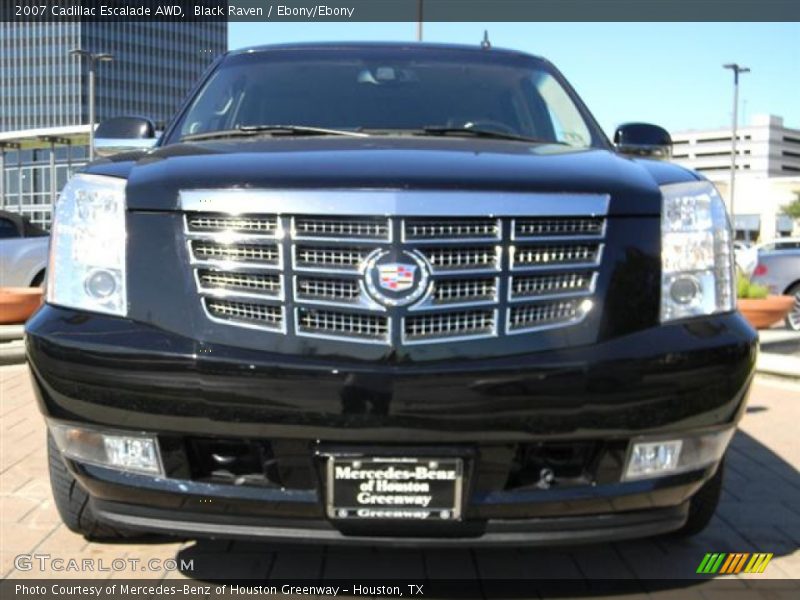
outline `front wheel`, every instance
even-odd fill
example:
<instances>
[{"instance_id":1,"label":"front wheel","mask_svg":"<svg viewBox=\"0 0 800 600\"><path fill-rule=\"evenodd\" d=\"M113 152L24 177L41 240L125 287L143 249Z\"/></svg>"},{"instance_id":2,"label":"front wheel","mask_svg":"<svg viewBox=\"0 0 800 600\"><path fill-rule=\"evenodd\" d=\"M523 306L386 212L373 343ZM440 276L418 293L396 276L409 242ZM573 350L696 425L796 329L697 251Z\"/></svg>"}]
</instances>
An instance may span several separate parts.
<instances>
[{"instance_id":1,"label":"front wheel","mask_svg":"<svg viewBox=\"0 0 800 600\"><path fill-rule=\"evenodd\" d=\"M681 537L689 537L698 534L708 525L716 511L721 495L724 473L724 462L723 460L712 478L706 482L690 500L688 519L682 528L676 531L675 535Z\"/></svg>"},{"instance_id":2,"label":"front wheel","mask_svg":"<svg viewBox=\"0 0 800 600\"><path fill-rule=\"evenodd\" d=\"M786 317L785 322L787 328L794 331L800 331L800 283L793 286L787 293L787 295L792 295L795 299L792 309Z\"/></svg>"},{"instance_id":3,"label":"front wheel","mask_svg":"<svg viewBox=\"0 0 800 600\"><path fill-rule=\"evenodd\" d=\"M72 531L92 540L112 540L126 538L136 534L134 532L120 530L97 520L92 510L88 494L68 470L52 436L48 432L48 461L50 481L55 504L63 523Z\"/></svg>"}]
</instances>

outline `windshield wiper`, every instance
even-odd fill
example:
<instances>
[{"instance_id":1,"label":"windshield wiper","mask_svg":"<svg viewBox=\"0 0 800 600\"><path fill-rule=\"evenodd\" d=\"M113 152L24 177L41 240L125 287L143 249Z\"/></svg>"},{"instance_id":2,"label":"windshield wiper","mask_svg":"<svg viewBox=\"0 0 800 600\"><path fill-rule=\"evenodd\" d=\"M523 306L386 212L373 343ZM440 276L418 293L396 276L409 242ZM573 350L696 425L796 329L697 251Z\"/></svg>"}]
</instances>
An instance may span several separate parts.
<instances>
[{"instance_id":1,"label":"windshield wiper","mask_svg":"<svg viewBox=\"0 0 800 600\"><path fill-rule=\"evenodd\" d=\"M515 134L501 132L485 129L470 127L428 126L427 126L415 135L433 135L438 136L457 135L505 140L519 141L542 144L559 144L566 145L565 142L523 136Z\"/></svg>"},{"instance_id":2,"label":"windshield wiper","mask_svg":"<svg viewBox=\"0 0 800 600\"><path fill-rule=\"evenodd\" d=\"M185 135L181 137L181 141L191 141L215 139L234 137L249 137L261 134L266 134L292 136L325 136L323 135L358 137L370 137L366 133L344 130L298 125L266 124L262 125L254 125L240 126L234 129L211 131Z\"/></svg>"}]
</instances>

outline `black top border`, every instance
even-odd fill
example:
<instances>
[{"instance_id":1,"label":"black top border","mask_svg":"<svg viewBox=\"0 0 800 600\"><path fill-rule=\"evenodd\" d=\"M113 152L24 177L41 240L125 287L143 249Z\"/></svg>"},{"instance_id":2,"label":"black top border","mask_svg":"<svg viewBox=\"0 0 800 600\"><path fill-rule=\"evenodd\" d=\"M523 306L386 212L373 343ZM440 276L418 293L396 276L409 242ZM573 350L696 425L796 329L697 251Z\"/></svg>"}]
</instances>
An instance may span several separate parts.
<instances>
[{"instance_id":1,"label":"black top border","mask_svg":"<svg viewBox=\"0 0 800 600\"><path fill-rule=\"evenodd\" d=\"M800 21L800 1L795 0L208 0L1 0L0 5L0 22L61 22L65 21L202 22L230 21L241 22L413 22L421 19L426 22L567 22L571 21L622 22L765 22Z\"/></svg>"}]
</instances>

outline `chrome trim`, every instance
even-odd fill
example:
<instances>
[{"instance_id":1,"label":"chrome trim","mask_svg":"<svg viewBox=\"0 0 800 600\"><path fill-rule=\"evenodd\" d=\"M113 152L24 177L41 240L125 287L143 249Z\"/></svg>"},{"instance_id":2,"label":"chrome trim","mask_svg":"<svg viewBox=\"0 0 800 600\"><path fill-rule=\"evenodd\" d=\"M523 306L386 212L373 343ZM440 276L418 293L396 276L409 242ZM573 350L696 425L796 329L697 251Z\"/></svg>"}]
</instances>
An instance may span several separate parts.
<instances>
[{"instance_id":1,"label":"chrome trim","mask_svg":"<svg viewBox=\"0 0 800 600\"><path fill-rule=\"evenodd\" d=\"M197 239L187 239L186 243L190 266L195 267L203 267L214 268L218 270L235 270L246 271L247 269L258 270L269 270L273 271L278 270L283 271L283 249L280 243L274 244L278 251L278 257L277 264L272 265L268 264L262 264L251 262L196 259L191 244Z\"/></svg>"},{"instance_id":2,"label":"chrome trim","mask_svg":"<svg viewBox=\"0 0 800 600\"><path fill-rule=\"evenodd\" d=\"M458 244L462 243L469 244L478 244L497 243L502 241L502 220L499 218L492 219L496 222L497 234L493 237L475 237L433 238L408 238L406 234L406 230L409 219L404 218L401 222L401 241L405 244L417 244L421 245L430 244L434 245L439 244ZM464 215L459 214L457 215L437 215L443 220L456 220Z\"/></svg>"},{"instance_id":3,"label":"chrome trim","mask_svg":"<svg viewBox=\"0 0 800 600\"><path fill-rule=\"evenodd\" d=\"M281 226L280 219L277 219L277 225L274 234L256 233L250 233L235 231L192 231L189 227L189 214L184 214L183 223L183 233L187 239L204 239L212 241L218 241L222 240L230 243L267 240L274 241L280 241L285 237L286 233Z\"/></svg>"},{"instance_id":4,"label":"chrome trim","mask_svg":"<svg viewBox=\"0 0 800 600\"><path fill-rule=\"evenodd\" d=\"M271 327L250 323L243 322L231 319L225 319L212 315L208 309L205 301L205 297L200 297L201 306L207 318L215 322L227 325L252 329L285 335L287 333L286 312L285 306L276 306L280 309L281 315L281 327ZM261 302L264 304L272 307L274 305Z\"/></svg>"},{"instance_id":5,"label":"chrome trim","mask_svg":"<svg viewBox=\"0 0 800 600\"><path fill-rule=\"evenodd\" d=\"M409 307L408 311L446 311L450 309L466 308L496 305L499 301L500 276L491 276L486 279L493 279L495 291L492 297L487 299L461 302L435 303L434 298L436 292L437 284L452 281L459 281L459 278L443 278L435 279L428 292L423 296L421 300Z\"/></svg>"},{"instance_id":6,"label":"chrome trim","mask_svg":"<svg viewBox=\"0 0 800 600\"><path fill-rule=\"evenodd\" d=\"M534 242L538 241L545 242L562 242L566 241L579 243L584 241L589 242L605 239L608 222L608 218L603 218L603 221L600 233L596 234L566 235L540 236L533 236L527 235L521 236L517 236L516 231L516 218L510 220L510 241ZM535 215L528 215L525 217L519 217L519 221L528 218L540 218ZM582 215L586 218L598 218L598 215ZM581 218L581 216L574 215L575 218ZM556 216L553 218L559 218L562 216Z\"/></svg>"},{"instance_id":7,"label":"chrome trim","mask_svg":"<svg viewBox=\"0 0 800 600\"><path fill-rule=\"evenodd\" d=\"M403 317L401 320L401 331L400 329L401 340L404 345L412 345L455 342L479 339L495 338L499 336L499 309L495 308L491 311L493 314L493 326L491 332L468 335L460 335L437 337L428 337L417 340L409 340L406 335L405 327L406 321L409 317ZM446 315L447 310L437 314ZM423 312L418 315L413 316L421 316L427 314Z\"/></svg>"},{"instance_id":8,"label":"chrome trim","mask_svg":"<svg viewBox=\"0 0 800 600\"><path fill-rule=\"evenodd\" d=\"M608 194L501 192L467 191L463 190L443 191L431 191L387 189L312 190L270 189L255 190L234 189L195 189L179 191L180 210L194 212L213 212L233 215L267 213L282 215L295 214L358 216L401 216L502 217L507 216L544 217L579 216L588 217L605 216L608 212L610 198Z\"/></svg>"},{"instance_id":9,"label":"chrome trim","mask_svg":"<svg viewBox=\"0 0 800 600\"><path fill-rule=\"evenodd\" d=\"M596 285L599 275L598 271L592 271L588 289L575 292L568 292L527 296L513 296L513 287L515 275L509 275L508 281L507 298L507 302L515 304L524 303L534 303L540 300L565 299L572 298L580 298L593 295L596 290ZM532 271L516 271L515 272L522 276L530 275Z\"/></svg>"},{"instance_id":10,"label":"chrome trim","mask_svg":"<svg viewBox=\"0 0 800 600\"><path fill-rule=\"evenodd\" d=\"M533 271L541 271L545 272L561 270L576 270L585 269L587 270L597 268L602 262L602 257L605 244L599 242L596 257L594 262L566 262L550 264L543 264L525 265L519 266L515 265L515 257L518 247L514 245L509 245L509 273L525 273Z\"/></svg>"},{"instance_id":11,"label":"chrome trim","mask_svg":"<svg viewBox=\"0 0 800 600\"><path fill-rule=\"evenodd\" d=\"M522 328L512 329L510 320L511 318L512 306L506 307L505 332L506 335L513 335L561 328L578 324L584 321L589 313L594 307L596 303L590 300L592 306L587 310L583 310L578 306L579 315L566 321ZM528 304L534 304L537 302L528 302Z\"/></svg>"},{"instance_id":12,"label":"chrome trim","mask_svg":"<svg viewBox=\"0 0 800 600\"><path fill-rule=\"evenodd\" d=\"M366 244L374 244L383 245L392 243L394 240L393 223L393 219L387 217L387 238L381 238L334 236L327 237L302 235L298 234L295 223L297 217L292 215L290 223L290 235L292 240L307 242L326 242ZM344 215L319 215L320 217L337 216L346 216ZM348 216L356 216L354 215L345 215Z\"/></svg>"},{"instance_id":13,"label":"chrome trim","mask_svg":"<svg viewBox=\"0 0 800 600\"><path fill-rule=\"evenodd\" d=\"M387 312L387 308L374 301L367 293L360 275L351 279L358 284L359 289L359 293L354 302L350 302L330 300L309 299L301 296L298 291L299 289L297 283L298 277L308 277L305 271L300 271L301 275L293 274L293 296L295 303L300 304L314 306L324 306L355 309L379 311L383 313ZM323 274L319 278L326 278Z\"/></svg>"},{"instance_id":14,"label":"chrome trim","mask_svg":"<svg viewBox=\"0 0 800 600\"><path fill-rule=\"evenodd\" d=\"M286 298L285 289L285 282L283 273L277 273L279 284L279 293L272 295L265 293L230 290L226 289L210 288L203 286L200 279L200 269L192 268L198 294L203 297L208 296L223 299L231 299L242 298L285 302ZM251 273L247 271L218 270L217 272L225 274L263 274L261 273Z\"/></svg>"},{"instance_id":15,"label":"chrome trim","mask_svg":"<svg viewBox=\"0 0 800 600\"><path fill-rule=\"evenodd\" d=\"M388 315L385 316L387 323L387 332L385 338L379 339L371 339L357 336L339 335L323 333L311 333L302 331L300 327L299 312L303 307L294 307L294 332L296 336L318 339L325 339L375 345L390 345L391 341L392 326L393 318ZM381 315L375 315L368 312L366 316L383 316Z\"/></svg>"}]
</instances>

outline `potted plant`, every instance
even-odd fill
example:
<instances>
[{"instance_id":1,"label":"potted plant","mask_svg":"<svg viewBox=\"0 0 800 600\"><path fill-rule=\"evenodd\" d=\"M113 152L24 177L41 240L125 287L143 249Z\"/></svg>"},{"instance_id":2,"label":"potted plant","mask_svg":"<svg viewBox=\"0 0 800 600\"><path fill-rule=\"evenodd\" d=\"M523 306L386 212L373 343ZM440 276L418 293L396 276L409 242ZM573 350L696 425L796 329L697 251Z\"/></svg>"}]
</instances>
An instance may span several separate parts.
<instances>
[{"instance_id":1,"label":"potted plant","mask_svg":"<svg viewBox=\"0 0 800 600\"><path fill-rule=\"evenodd\" d=\"M753 327L760 329L764 329L785 318L792 308L794 300L793 296L770 295L767 287L753 283L744 275L739 272L737 282L737 308Z\"/></svg>"},{"instance_id":2,"label":"potted plant","mask_svg":"<svg viewBox=\"0 0 800 600\"><path fill-rule=\"evenodd\" d=\"M24 323L38 308L42 302L43 289L37 287L0 287L0 325Z\"/></svg>"}]
</instances>

